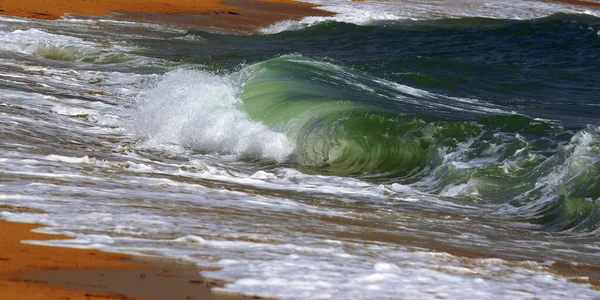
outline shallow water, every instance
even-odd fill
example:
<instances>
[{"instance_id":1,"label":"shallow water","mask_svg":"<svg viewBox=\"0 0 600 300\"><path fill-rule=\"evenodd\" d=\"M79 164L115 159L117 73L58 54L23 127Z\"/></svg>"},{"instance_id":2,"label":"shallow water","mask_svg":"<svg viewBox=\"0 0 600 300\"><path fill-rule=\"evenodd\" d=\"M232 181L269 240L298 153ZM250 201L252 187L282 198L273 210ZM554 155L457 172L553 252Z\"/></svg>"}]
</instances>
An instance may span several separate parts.
<instances>
[{"instance_id":1,"label":"shallow water","mask_svg":"<svg viewBox=\"0 0 600 300\"><path fill-rule=\"evenodd\" d=\"M593 9L546 2L524 1L506 8L494 1L424 2L361 2L327 1L326 9L341 13L335 17L311 17L295 22L282 22L263 29L263 35L218 34L146 23L70 17L53 22L0 17L0 204L42 209L44 213L23 212L1 206L0 218L51 225L42 231L67 233L76 239L50 244L179 258L223 269L202 274L231 281L225 289L286 299L435 298L598 298L597 277L600 180L600 125L597 120L600 70L600 19Z\"/></svg>"}]
</instances>

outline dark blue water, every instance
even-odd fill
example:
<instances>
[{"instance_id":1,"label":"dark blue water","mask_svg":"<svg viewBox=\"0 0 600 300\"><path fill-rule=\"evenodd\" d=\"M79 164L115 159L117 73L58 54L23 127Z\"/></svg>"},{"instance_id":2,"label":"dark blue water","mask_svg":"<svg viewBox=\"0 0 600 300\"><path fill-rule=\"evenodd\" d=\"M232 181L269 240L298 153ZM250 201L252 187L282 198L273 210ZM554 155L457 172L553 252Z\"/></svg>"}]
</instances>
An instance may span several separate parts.
<instances>
[{"instance_id":1,"label":"dark blue water","mask_svg":"<svg viewBox=\"0 0 600 300\"><path fill-rule=\"evenodd\" d=\"M481 201L485 203L508 204L519 209L513 218L542 225L545 230L579 229L594 232L600 225L600 213L597 203L600 192L600 133L598 119L600 113L600 19L588 16L559 14L540 19L523 21L474 18L428 21L382 22L367 26L328 22L300 30L271 35L221 35L190 31L185 37L163 41L139 41L153 56L182 63L203 63L212 72L252 71L240 95L250 116L296 139L296 154L290 161L311 172L357 176L374 180L412 184L427 192L438 193L457 185L475 185L477 196L458 195L460 201ZM298 121L295 116L301 112L307 115Z\"/></svg>"},{"instance_id":2,"label":"dark blue water","mask_svg":"<svg viewBox=\"0 0 600 300\"><path fill-rule=\"evenodd\" d=\"M540 19L523 21L470 18L452 20L389 22L366 26L332 22L294 31L271 35L232 36L195 32L188 33L189 40L151 41L141 42L151 48L153 55L180 62L208 63L211 69L234 69L243 64L250 64L282 55L296 53L304 56L334 61L338 64L407 85L451 96L468 97L487 101L536 117L562 121L564 125L579 127L595 123L599 105L596 101L600 92L600 19L589 16L559 14Z\"/></svg>"}]
</instances>

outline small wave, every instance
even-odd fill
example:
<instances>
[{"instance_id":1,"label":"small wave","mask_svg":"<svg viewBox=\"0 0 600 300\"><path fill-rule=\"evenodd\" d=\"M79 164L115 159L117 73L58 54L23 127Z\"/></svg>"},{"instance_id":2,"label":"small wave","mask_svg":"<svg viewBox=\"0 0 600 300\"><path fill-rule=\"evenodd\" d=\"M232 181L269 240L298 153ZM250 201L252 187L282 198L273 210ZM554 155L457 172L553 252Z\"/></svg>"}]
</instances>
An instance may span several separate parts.
<instances>
[{"instance_id":1,"label":"small wave","mask_svg":"<svg viewBox=\"0 0 600 300\"><path fill-rule=\"evenodd\" d=\"M569 143L562 148L555 156L550 158L551 172L547 175L537 179L534 188L526 193L521 200L529 198L528 204L521 208L520 212L528 221L539 224L545 229L560 231L568 230L572 231L595 232L600 226L600 208L598 204L600 197L600 128L590 126L574 134Z\"/></svg>"},{"instance_id":2,"label":"small wave","mask_svg":"<svg viewBox=\"0 0 600 300\"><path fill-rule=\"evenodd\" d=\"M600 17L600 10L560 3L530 1L514 3L510 5L498 0L489 0L476 4L471 1L455 1L449 2L439 1L435 2L427 1L392 1L386 2L330 0L313 0L307 1L321 6L318 8L336 13L336 15L329 17L306 17L298 21L285 20L266 27L261 30L263 34L275 34L285 31L292 31L328 22L337 22L353 24L362 26L393 21L420 20L431 20L476 18L522 20L528 20L542 18L557 14L577 14Z\"/></svg>"},{"instance_id":3,"label":"small wave","mask_svg":"<svg viewBox=\"0 0 600 300\"><path fill-rule=\"evenodd\" d=\"M259 120L273 130L285 133L295 144L296 163L318 173L358 176L373 180L381 180L408 185L415 189L455 199L460 202L485 203L514 206L512 216L532 214L527 220L552 230L593 230L598 226L595 202L600 195L597 184L600 173L597 129L587 128L574 135L570 130L542 120L508 112L497 106L481 101L450 97L373 77L335 64L294 55L285 56L249 66L242 72L239 97L243 100L243 109L254 119Z\"/></svg>"},{"instance_id":4,"label":"small wave","mask_svg":"<svg viewBox=\"0 0 600 300\"><path fill-rule=\"evenodd\" d=\"M523 219L549 230L573 230L592 231L598 226L595 217L576 217L595 215L595 201L600 197L596 183L600 172L596 150L597 130L588 128L574 135L571 130L546 121L506 111L501 107L481 100L447 96L382 79L332 62L295 55L288 55L250 65L230 75L216 75L204 71L180 69L165 74L157 84L141 96L131 124L143 141L142 147L156 147L162 145L178 145L204 153L232 154L243 160L263 160L296 165L300 170L318 174L350 176L386 184L399 184L412 189L471 204L481 203L511 206L509 218Z\"/></svg>"},{"instance_id":5,"label":"small wave","mask_svg":"<svg viewBox=\"0 0 600 300\"><path fill-rule=\"evenodd\" d=\"M27 54L42 57L50 60L71 61L81 61L91 63L106 64L126 62L134 59L125 53L113 52L107 50L101 45L81 39L76 37L50 33L37 29L28 29L26 30L17 30L10 32L0 32L0 50Z\"/></svg>"}]
</instances>

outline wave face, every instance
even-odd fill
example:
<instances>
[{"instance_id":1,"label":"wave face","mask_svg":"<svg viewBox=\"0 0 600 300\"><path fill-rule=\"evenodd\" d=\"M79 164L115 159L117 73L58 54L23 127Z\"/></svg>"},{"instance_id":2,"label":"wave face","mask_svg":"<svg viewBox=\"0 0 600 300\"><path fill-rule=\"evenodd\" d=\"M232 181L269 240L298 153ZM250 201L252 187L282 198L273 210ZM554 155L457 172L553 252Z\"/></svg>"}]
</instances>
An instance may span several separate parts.
<instances>
[{"instance_id":1,"label":"wave face","mask_svg":"<svg viewBox=\"0 0 600 300\"><path fill-rule=\"evenodd\" d=\"M185 38L175 42L190 49L170 49L168 44L153 45L161 50L153 52L162 58L183 57L186 61L203 62L212 59L209 69L238 69L241 56L247 64L264 61L283 54L297 53L307 57L329 58L345 66L397 83L443 95L477 99L502 106L505 110L514 111L549 120L556 120L580 127L596 123L595 106L600 84L598 77L592 75L599 73L600 24L598 18L590 16L558 14L541 19L527 20L502 20L479 18L449 19L425 21L394 21L380 22L366 27L346 23L328 22L299 30L264 36L221 36L191 31ZM197 42L207 48L200 53L194 52ZM238 43L246 46L239 48Z\"/></svg>"},{"instance_id":2,"label":"wave face","mask_svg":"<svg viewBox=\"0 0 600 300\"><path fill-rule=\"evenodd\" d=\"M499 205L511 221L525 221L542 230L572 230L593 232L599 227L598 196L598 128L600 75L600 20L594 16L557 14L534 20L501 20L481 18L446 19L423 21L388 21L365 26L334 22L326 22L302 29L264 36L225 36L193 31L177 41L179 52L173 54L170 45L153 44L154 54L161 58L177 56L192 62L213 59L207 70L230 70L230 74L210 75L227 83L229 108L242 119L223 118L216 111L209 114L233 121L225 125L224 134L246 146L239 145L217 136L218 142L208 142L215 131L201 122L216 123L202 114L195 115L187 104L178 104L180 111L171 116L188 115L186 125L176 130L183 139L179 143L203 152L229 153L295 165L302 170L316 174L350 176L375 182L407 184L418 190L462 202ZM159 118L145 110L141 128L146 129ZM182 85L200 87L206 83L196 75L189 75L193 80ZM241 128L253 128L269 137L242 134ZM245 141L278 141L251 147ZM249 57L248 65L240 67L238 57ZM207 88L194 95L213 95ZM279 56L288 49L294 49L296 54ZM204 52L194 51L196 44L203 45ZM252 126L238 125L256 121ZM182 86L173 85L172 92Z\"/></svg>"},{"instance_id":3,"label":"wave face","mask_svg":"<svg viewBox=\"0 0 600 300\"><path fill-rule=\"evenodd\" d=\"M328 62L310 59L299 56L285 56L250 66L240 72L242 90L239 96L244 104L243 108L253 118L278 131L283 132L296 142L296 158L298 164L341 175L385 173L393 177L421 173L424 169L433 167L437 159L435 152L446 140L460 136L463 140L467 137L478 133L477 127L464 123L440 122L427 122L427 114L442 116L458 112L469 112L462 117L469 118L487 114L491 111L503 113L499 109L464 99L449 97L402 85ZM460 130L462 126L471 127L462 129L474 132L465 134Z\"/></svg>"},{"instance_id":4,"label":"wave face","mask_svg":"<svg viewBox=\"0 0 600 300\"><path fill-rule=\"evenodd\" d=\"M295 141L295 162L315 172L339 175L353 175L373 180L410 184L422 190L456 198L462 201L501 204L509 204L519 217L553 230L581 229L594 231L600 224L597 211L598 185L600 160L598 144L600 140L599 128L591 125L579 130L568 129L549 122L502 110L499 106L468 99L444 96L391 82L328 62L296 56L286 56L249 66L237 74L242 80L239 96L248 115Z\"/></svg>"},{"instance_id":5,"label":"wave face","mask_svg":"<svg viewBox=\"0 0 600 300\"><path fill-rule=\"evenodd\" d=\"M365 14L366 22L350 22L361 10L349 10L336 18L295 25L268 35L216 34L136 22L71 17L54 21L0 17L0 219L53 225L45 231L69 233L77 238L44 243L170 257L216 267L202 274L227 281L226 290L288 299L439 298L459 299L471 294L481 299L598 299L600 200L600 19L591 15L549 14L558 3L535 2L529 11L540 20L499 20L472 16L502 17L516 8L527 19L527 0L503 9L478 4L505 4L495 0L450 1L454 6L438 12L431 8L449 6L440 2L414 0L385 2L330 0L330 6L373 9ZM396 15L407 2L417 20Z\"/></svg>"}]
</instances>

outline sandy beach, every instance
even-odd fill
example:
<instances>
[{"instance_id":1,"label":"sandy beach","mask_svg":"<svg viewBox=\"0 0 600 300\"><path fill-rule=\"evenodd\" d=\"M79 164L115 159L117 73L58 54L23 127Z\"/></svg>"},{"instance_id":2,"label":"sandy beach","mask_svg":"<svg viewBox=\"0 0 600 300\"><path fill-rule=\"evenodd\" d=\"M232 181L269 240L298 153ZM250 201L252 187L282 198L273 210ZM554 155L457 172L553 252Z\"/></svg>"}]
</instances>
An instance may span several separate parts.
<instances>
[{"instance_id":1,"label":"sandy beach","mask_svg":"<svg viewBox=\"0 0 600 300\"><path fill-rule=\"evenodd\" d=\"M147 21L164 24L170 24L187 25L191 27L207 27L247 31L268 25L281 20L296 20L308 15L323 16L332 15L332 13L316 9L313 5L305 3L286 0L268 0L264 1L244 0L216 0L196 1L178 0L174 1L158 0L143 1L139 0L128 1L106 0L87 1L67 0L55 1L45 0L41 1L31 0L20 1L16 0L7 0L0 3L0 14L32 18L49 19L59 19L67 14L93 16L103 16L110 15L115 18L139 21Z\"/></svg>"},{"instance_id":2,"label":"sandy beach","mask_svg":"<svg viewBox=\"0 0 600 300\"><path fill-rule=\"evenodd\" d=\"M341 299L362 295L367 298L376 290L382 291L373 298L387 298L383 292L402 286L402 292L436 290L439 278L447 279L449 288L442 292L463 292L464 288L472 292L488 291L494 299L496 291L514 289L515 293L509 296L533 295L544 299L546 288L555 287L567 291L576 284L584 286L591 295L600 290L600 267L588 261L568 258L570 240L554 249L551 247L556 240L552 235L509 227L507 231L504 218L495 228L494 220L478 219L478 215L466 210L464 213L456 205L434 209L428 204L420 208L421 203L431 200L425 192L418 192L395 182L389 185L372 185L370 181L361 182L341 176L332 181L321 180L330 173L299 176L294 172L267 169L254 172L254 165L248 168L249 175L232 167L212 174L212 164L194 164L197 161L165 154L155 149L143 149L146 160L136 160L117 151L130 151L130 136L114 143L122 136L106 134L106 139L97 138L101 134L86 129L100 127L92 118L106 117L106 127L111 127L113 114L131 115L131 113L118 111L121 97L118 83L128 76L140 75L140 82L147 80L145 74L110 66L112 59L139 64L150 69L156 67L146 61L166 60L171 65L206 61L189 53L206 51L206 57L216 57L215 61L224 65L243 62L244 67L259 69L264 65L284 75L285 83L291 84L290 100L297 95L321 99L322 95L334 95L328 98L343 99L365 92L364 99L382 99L380 102L398 104L387 100L387 96L379 93L374 97L370 91L385 91L417 106L434 98L457 104L461 112L465 99L455 102L436 90L436 80L454 74L454 56L467 62L482 48L479 43L490 35L483 34L471 40L469 33L452 33L450 37L463 38L468 41L446 47L452 55L441 53L435 60L435 68L421 56L423 45L436 45L426 50L434 54L439 41L449 32L433 27L415 35L403 28L388 28L386 23L354 27L341 21L332 25L325 24L306 35L285 33L273 39L259 39L262 35L228 34L225 38L219 32L257 32L258 29L283 20L298 20L306 16L328 16L333 14L310 4L287 0L0 0L0 15L49 20L39 21L39 29L31 25L28 19L21 27L7 29L5 44L16 44L19 37L25 46L7 50L6 67L0 64L0 85L4 79L7 93L12 92L12 98L0 104L9 113L18 116L26 107L40 115L33 115L30 128L23 120L27 117L10 119L2 129L15 128L5 147L16 154L12 156L0 157L7 166L0 166L6 177L0 183L9 182L13 190L7 191L5 196L9 204L0 204L0 212L35 214L28 222L62 225L60 221L38 219L36 213L58 216L78 202L90 204L87 212L91 220L85 233L96 231L96 217L115 218L104 225L111 230L127 222L133 215L140 224L130 235L136 238L153 235L143 230L153 230L152 224L165 224L171 231L158 232L155 238L161 241L148 249L171 249L181 240L181 252L170 257L204 259L200 264L228 266L243 278L212 275L227 281L204 277L201 272L215 270L213 267L200 267L190 262L91 250L37 245L30 241L59 240L73 237L35 232L41 225L0 221L0 299L272 299L220 290L228 283L230 290L241 291L232 287L239 280L251 287L260 286L248 293L262 294L266 281L300 296L291 287L305 282L313 297L304 298L329 298L317 295L335 295ZM70 36L68 32L45 30L46 23L64 23L69 26L75 22L57 20L83 16L172 26L185 32L190 29L185 37L190 39L138 39L140 51L129 56L115 50L119 45L127 45L121 39L125 32L113 23L97 30L103 32L91 34L89 25L81 25L83 34ZM195 93L202 95L213 91L214 84L224 82L219 75L187 70L159 75L167 79L164 89L145 90L148 104L155 99L161 108L163 103L158 101L196 84L206 82L206 89ZM402 91L403 85L377 79L388 74L407 77L403 82L432 82L432 91L418 90L411 86ZM260 83L274 81L266 77L253 77L246 81L251 88L253 83L258 94L263 93L268 96L279 93L275 84L261 88ZM543 4L560 2L579 7L598 7L600 3L585 0L542 0ZM489 76L489 82L513 74L503 73L505 58L498 58L498 65L491 65L490 72L498 71L499 76ZM34 196L59 208L45 210L22 208L20 205L36 206ZM52 40L64 37L64 44L57 43L58 47L42 47L28 40ZM481 87L474 80L448 85L459 91L471 83L474 91ZM83 228L78 210L63 218ZM346 87L332 70L343 70L352 84ZM71 69L75 63L93 61L95 69ZM474 47L463 50L474 55L462 57L454 47L472 43ZM256 276L243 267L264 264L259 267L266 271ZM538 278L540 281L521 289L521 278ZM62 135L62 131L80 123L83 129ZM488 290L480 285L484 280L475 280L478 276L497 288ZM453 188L467 185L457 176L456 182L446 185ZM197 109L196 121L215 114L199 114L205 110ZM463 200L459 196L446 195L437 199L437 204L448 198ZM512 136L513 132L490 131L495 136ZM146 35L147 27L131 29L136 34ZM421 72L439 68L441 74L425 75ZM169 211L145 223L153 212ZM317 294L322 282L331 294ZM588 36L600 36L599 28L589 29ZM79 109L76 105L92 103L91 99L100 104ZM468 129L470 125L461 119L451 121ZM531 145L546 143L548 139L532 140ZM186 139L184 129L181 140L190 141L186 146L197 140L194 138ZM53 65L40 67L38 61L50 61ZM346 291L358 286L356 294L343 294ZM562 216L575 212L569 205ZM471 18L460 25L470 29ZM232 114L236 107L218 110ZM236 170L241 175L229 176L228 170ZM415 110L415 120L419 120L421 107ZM370 290L365 288L370 279L375 282ZM265 293L286 299L286 294ZM41 94L41 100L24 103ZM171 115L155 113L169 121ZM135 201L116 202L131 196ZM391 68L396 62L403 67L397 70ZM465 286L453 286L458 278ZM230 265L218 264L217 256ZM211 248L205 252L183 251ZM311 40L315 47L303 49ZM154 123L156 119L149 113L147 119ZM241 250L223 254L223 249ZM528 38L526 30L517 38ZM128 211L118 218L120 208ZM403 56L402 64L392 59ZM494 122L511 122L511 117ZM409 203L396 206L398 199ZM468 104L480 109L480 102ZM403 44L397 41L411 35ZM62 122L56 130L53 126L59 120ZM545 251L560 254L544 256ZM226 84L218 91L229 91ZM493 106L482 106L483 113ZM551 20L539 26L553 25ZM64 53L65 59L53 59ZM420 72L408 72L412 66ZM449 122L440 122L434 125L439 127ZM420 143L419 136L414 137L415 144ZM407 260L414 264L409 266L402 264ZM115 36L104 39L106 32ZM584 130L583 136L595 135ZM558 146L547 151L559 152ZM506 57L500 50L496 57ZM478 124L477 131L488 123ZM560 138L567 133L556 131ZM357 97L355 103L361 103L363 98ZM472 201L470 192L464 199ZM202 148L193 150L213 153ZM244 124L255 124L243 118ZM451 78L464 78L462 73ZM437 95L420 99L421 95ZM469 71L469 64L460 65ZM517 155L514 164L522 161ZM479 67L471 69L478 75ZM200 33L215 39L205 39ZM110 199L110 205L100 201ZM322 81L312 80L321 75ZM140 249L111 247L111 249ZM233 38L247 38L239 42ZM414 270L416 276L405 271ZM367 87L359 92L356 87ZM39 127L50 127L46 132ZM195 177L200 172L206 177ZM57 231L68 232L57 226ZM329 36L329 31L335 31L335 35ZM238 137L230 132L224 135ZM518 95L524 91L511 91ZM220 119L230 115L218 115ZM332 57L331 61L320 58ZM479 141L486 146L487 140ZM581 204L582 211L588 206ZM474 33L482 28L473 28Z\"/></svg>"},{"instance_id":3,"label":"sandy beach","mask_svg":"<svg viewBox=\"0 0 600 300\"><path fill-rule=\"evenodd\" d=\"M223 286L223 282L202 277L195 266L181 262L134 257L97 251L32 245L21 243L22 240L68 239L70 237L32 233L38 225L0 221L0 232L4 239L0 246L0 299L157 299L241 299L251 297L256 300L260 297L211 292L211 288ZM129 1L107 0L86 1L70 0L53 1L47 0L8 0L0 2L0 14L41 19L58 19L67 14L93 16L103 16L111 14L119 19L148 20L153 22L185 24L194 27L208 27L248 31L280 20L300 18L309 15L330 15L331 13L314 9L312 5L284 0L253 1L241 0L170 1L162 0L135 0Z\"/></svg>"},{"instance_id":4,"label":"sandy beach","mask_svg":"<svg viewBox=\"0 0 600 300\"><path fill-rule=\"evenodd\" d=\"M252 297L232 294L218 294L211 292L211 288L223 286L224 282L205 278L199 275L200 269L184 262L130 256L103 252L95 250L86 250L41 246L22 243L21 240L45 240L68 239L67 236L41 234L31 232L40 225L0 221L0 233L2 237L0 248L0 299L242 299Z\"/></svg>"}]
</instances>

